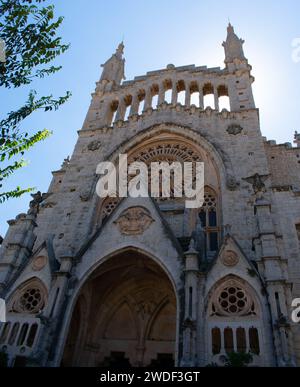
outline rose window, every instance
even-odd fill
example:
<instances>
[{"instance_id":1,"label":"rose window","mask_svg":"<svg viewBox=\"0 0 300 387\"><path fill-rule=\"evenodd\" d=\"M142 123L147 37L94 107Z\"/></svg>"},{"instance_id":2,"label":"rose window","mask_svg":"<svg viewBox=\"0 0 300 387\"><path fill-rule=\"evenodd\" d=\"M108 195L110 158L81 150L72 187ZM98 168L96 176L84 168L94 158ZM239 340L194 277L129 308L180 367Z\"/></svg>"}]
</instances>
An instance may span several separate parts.
<instances>
[{"instance_id":1,"label":"rose window","mask_svg":"<svg viewBox=\"0 0 300 387\"><path fill-rule=\"evenodd\" d=\"M255 314L255 306L253 302L246 292L240 286L230 285L219 292L217 296L216 301L213 308L218 315L222 315L231 316L236 315L238 316Z\"/></svg>"},{"instance_id":2,"label":"rose window","mask_svg":"<svg viewBox=\"0 0 300 387\"><path fill-rule=\"evenodd\" d=\"M242 312L245 308L247 304L247 297L242 289L235 287L230 287L225 289L224 289L220 295L220 296L218 301L222 309L226 312L230 314L236 314Z\"/></svg>"},{"instance_id":3,"label":"rose window","mask_svg":"<svg viewBox=\"0 0 300 387\"><path fill-rule=\"evenodd\" d=\"M9 307L9 311L16 313L22 313L35 314L40 312L44 308L45 304L45 295L41 288L37 286L32 286L27 286L24 290L17 291L11 303L11 307Z\"/></svg>"},{"instance_id":4,"label":"rose window","mask_svg":"<svg viewBox=\"0 0 300 387\"><path fill-rule=\"evenodd\" d=\"M20 299L19 304L20 309L24 312L29 313L36 313L40 311L43 308L44 304L43 298L40 289L36 288L28 288L23 294Z\"/></svg>"}]
</instances>

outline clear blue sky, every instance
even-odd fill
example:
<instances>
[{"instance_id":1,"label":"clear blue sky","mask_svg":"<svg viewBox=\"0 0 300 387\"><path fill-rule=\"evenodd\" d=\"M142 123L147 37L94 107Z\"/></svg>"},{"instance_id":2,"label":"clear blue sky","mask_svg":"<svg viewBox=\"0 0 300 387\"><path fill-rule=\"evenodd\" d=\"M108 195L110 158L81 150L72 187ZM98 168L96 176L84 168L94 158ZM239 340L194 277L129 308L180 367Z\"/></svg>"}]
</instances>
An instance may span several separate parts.
<instances>
[{"instance_id":1,"label":"clear blue sky","mask_svg":"<svg viewBox=\"0 0 300 387\"><path fill-rule=\"evenodd\" d=\"M260 108L262 133L270 139L275 139L279 142L292 142L294 130L300 130L300 64L292 61L292 40L300 36L300 0L259 0L245 1L231 0L210 2L199 0L87 0L49 1L56 5L56 14L65 16L65 20L60 32L66 42L71 42L71 49L57 61L63 65L62 71L56 75L40 81L30 86L45 95L52 93L58 96L69 90L73 93L72 99L56 113L36 113L25 122L25 129L36 129L47 128L54 131L53 136L26 154L26 158L30 160L29 166L15 174L10 180L6 188L13 188L19 184L25 187L32 186L45 193L51 180L51 171L59 169L64 158L71 154L77 138L77 132L81 127L90 102L90 95L100 75L100 66L114 51L123 36L125 41L126 71L127 80L148 71L163 68L171 62L177 66L191 64L224 67L224 53L222 43L226 36L226 27L229 19L234 26L237 34L245 40L245 54L253 68L253 74L256 79L254 90L256 105ZM10 201L0 206L0 235L4 236L7 229L6 220L14 218L18 213L27 211L30 196L27 195L20 199ZM18 107L25 101L29 89L0 90L0 115L2 119L6 112Z\"/></svg>"}]
</instances>

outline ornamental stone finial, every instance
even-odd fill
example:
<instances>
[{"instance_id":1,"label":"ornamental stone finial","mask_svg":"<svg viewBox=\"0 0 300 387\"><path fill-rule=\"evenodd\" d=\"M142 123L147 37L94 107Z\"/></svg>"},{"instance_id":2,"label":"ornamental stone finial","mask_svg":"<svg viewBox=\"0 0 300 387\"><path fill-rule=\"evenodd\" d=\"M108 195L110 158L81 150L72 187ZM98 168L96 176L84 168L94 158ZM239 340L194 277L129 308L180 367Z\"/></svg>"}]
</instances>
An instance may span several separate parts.
<instances>
[{"instance_id":1,"label":"ornamental stone finial","mask_svg":"<svg viewBox=\"0 0 300 387\"><path fill-rule=\"evenodd\" d=\"M236 34L233 27L230 22L227 28L227 37L226 42L223 42L223 46L225 50L225 64L229 63L234 62L235 59L238 59L244 61L248 60L245 57L243 49L244 40L240 39Z\"/></svg>"},{"instance_id":2,"label":"ornamental stone finial","mask_svg":"<svg viewBox=\"0 0 300 387\"><path fill-rule=\"evenodd\" d=\"M124 78L124 80L126 79L125 74L125 59L123 58L124 48L124 44L125 43L121 42L118 47L115 54L112 55L110 59L105 62L102 66L103 67L103 71L101 77L100 82L104 81L111 82L118 86L119 86Z\"/></svg>"}]
</instances>

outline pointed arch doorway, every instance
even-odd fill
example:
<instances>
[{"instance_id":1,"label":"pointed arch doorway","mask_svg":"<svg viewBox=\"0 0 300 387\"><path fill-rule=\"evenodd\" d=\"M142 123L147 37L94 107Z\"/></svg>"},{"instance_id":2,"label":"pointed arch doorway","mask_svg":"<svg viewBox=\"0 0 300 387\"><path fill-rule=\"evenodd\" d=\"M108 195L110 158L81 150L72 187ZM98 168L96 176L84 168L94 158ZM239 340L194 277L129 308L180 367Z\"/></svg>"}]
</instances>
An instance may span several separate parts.
<instances>
[{"instance_id":1,"label":"pointed arch doorway","mask_svg":"<svg viewBox=\"0 0 300 387\"><path fill-rule=\"evenodd\" d=\"M102 264L89 278L81 289L72 317L62 362L62 366L159 366L174 366L175 358L176 326L177 317L176 308L176 298L173 285L165 272L154 260L135 250L131 250L118 254Z\"/></svg>"}]
</instances>

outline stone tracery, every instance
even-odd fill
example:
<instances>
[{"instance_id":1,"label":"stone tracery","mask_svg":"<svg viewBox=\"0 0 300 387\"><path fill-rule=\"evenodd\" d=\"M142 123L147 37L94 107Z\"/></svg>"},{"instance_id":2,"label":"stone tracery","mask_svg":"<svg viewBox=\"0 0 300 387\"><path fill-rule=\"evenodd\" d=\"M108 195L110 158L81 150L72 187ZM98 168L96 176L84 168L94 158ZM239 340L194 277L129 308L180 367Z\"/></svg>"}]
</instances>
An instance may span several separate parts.
<instances>
[{"instance_id":1,"label":"stone tracery","mask_svg":"<svg viewBox=\"0 0 300 387\"><path fill-rule=\"evenodd\" d=\"M36 314L40 312L46 306L47 297L45 289L42 283L38 279L33 279L26 284L22 286L16 291L12 297L11 301L9 304L9 311L16 313L21 313Z\"/></svg>"},{"instance_id":2,"label":"stone tracery","mask_svg":"<svg viewBox=\"0 0 300 387\"><path fill-rule=\"evenodd\" d=\"M262 323L260 319L260 310L255 293L249 285L244 281L234 276L220 280L218 285L214 286L209 293L208 317L208 333L211 340L211 346L210 350L214 360L221 365L223 356L230 352L251 352L255 355L259 355L260 351L261 339Z\"/></svg>"}]
</instances>

